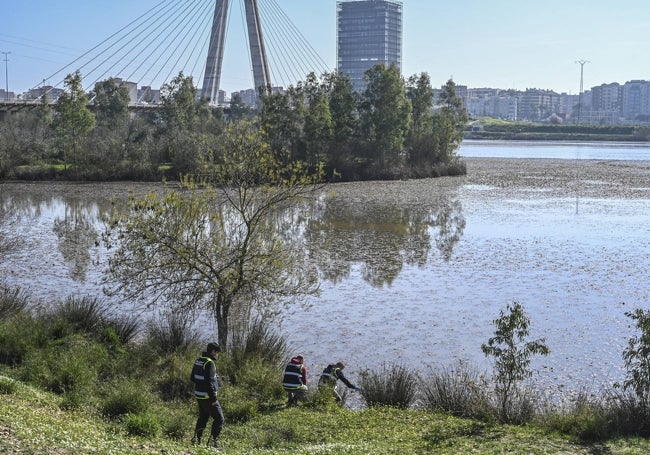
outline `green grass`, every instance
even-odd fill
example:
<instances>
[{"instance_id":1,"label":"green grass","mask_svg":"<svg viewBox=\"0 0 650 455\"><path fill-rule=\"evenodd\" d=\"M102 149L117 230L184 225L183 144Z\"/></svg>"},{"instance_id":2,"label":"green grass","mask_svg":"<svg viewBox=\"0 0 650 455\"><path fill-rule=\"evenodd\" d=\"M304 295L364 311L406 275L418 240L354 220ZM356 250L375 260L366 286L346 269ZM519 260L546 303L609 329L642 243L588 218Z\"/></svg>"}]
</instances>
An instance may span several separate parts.
<instances>
[{"instance_id":1,"label":"green grass","mask_svg":"<svg viewBox=\"0 0 650 455\"><path fill-rule=\"evenodd\" d=\"M283 409L258 416L242 424L226 424L220 443L226 454L276 454L281 453L358 455L367 454L506 454L592 454L596 453L619 454L642 454L650 452L650 441L643 439L622 439L596 444L588 444L532 426L491 425L468 419L462 419L420 410L403 410L388 408L379 408L354 411L335 408L319 409L301 406L293 409ZM190 446L188 440L177 441L159 435L148 437L128 435L124 428L89 411L62 411L59 406L61 397L18 382L13 393L2 395L0 402L0 453L97 454L201 454L214 453L210 449Z\"/></svg>"}]
</instances>

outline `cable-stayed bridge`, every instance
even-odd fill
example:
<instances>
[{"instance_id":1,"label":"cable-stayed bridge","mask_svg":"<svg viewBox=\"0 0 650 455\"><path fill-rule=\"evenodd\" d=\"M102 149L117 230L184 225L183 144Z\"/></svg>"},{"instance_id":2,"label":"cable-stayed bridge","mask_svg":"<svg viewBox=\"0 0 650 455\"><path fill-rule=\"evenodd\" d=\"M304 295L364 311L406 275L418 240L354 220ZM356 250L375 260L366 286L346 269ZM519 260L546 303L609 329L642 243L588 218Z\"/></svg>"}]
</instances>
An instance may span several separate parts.
<instances>
[{"instance_id":1,"label":"cable-stayed bridge","mask_svg":"<svg viewBox=\"0 0 650 455\"><path fill-rule=\"evenodd\" d=\"M163 0L52 74L43 75L42 82L36 84L30 92L36 94L63 88L66 75L79 71L82 75L84 90L91 91L97 82L112 78L131 86L158 89L182 72L186 76L192 76L202 95L214 104L218 103L225 48L234 45L228 40L233 27L242 27L246 30L247 48L252 78L247 86L257 91L261 87L286 87L304 79L310 71L319 74L331 70L275 0ZM34 104L28 100L7 100L15 109ZM141 95L130 96L135 105L144 102ZM6 104L4 110L12 109Z\"/></svg>"}]
</instances>

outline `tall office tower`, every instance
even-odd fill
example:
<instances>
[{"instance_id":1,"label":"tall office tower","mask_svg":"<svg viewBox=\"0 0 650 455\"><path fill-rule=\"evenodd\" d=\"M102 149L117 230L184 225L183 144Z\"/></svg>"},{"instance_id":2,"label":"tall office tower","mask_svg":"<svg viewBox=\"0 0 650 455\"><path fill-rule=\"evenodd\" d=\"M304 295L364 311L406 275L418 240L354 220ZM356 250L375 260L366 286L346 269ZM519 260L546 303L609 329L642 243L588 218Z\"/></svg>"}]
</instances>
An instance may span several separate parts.
<instances>
[{"instance_id":1,"label":"tall office tower","mask_svg":"<svg viewBox=\"0 0 650 455\"><path fill-rule=\"evenodd\" d=\"M360 91L365 88L364 73L376 64L383 63L387 65L394 64L401 69L402 38L402 2L395 0L339 0L337 4L337 70L350 76L355 90Z\"/></svg>"}]
</instances>

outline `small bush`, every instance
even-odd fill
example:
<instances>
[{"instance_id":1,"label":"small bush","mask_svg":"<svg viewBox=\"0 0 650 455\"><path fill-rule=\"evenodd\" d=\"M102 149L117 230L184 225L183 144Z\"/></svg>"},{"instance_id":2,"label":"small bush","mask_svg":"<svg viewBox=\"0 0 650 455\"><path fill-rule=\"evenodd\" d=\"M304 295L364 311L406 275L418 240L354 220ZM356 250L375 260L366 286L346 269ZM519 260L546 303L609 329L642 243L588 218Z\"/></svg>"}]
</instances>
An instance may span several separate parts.
<instances>
[{"instance_id":1,"label":"small bush","mask_svg":"<svg viewBox=\"0 0 650 455\"><path fill-rule=\"evenodd\" d=\"M33 319L31 315L25 314L20 314L10 319L0 320L0 363L14 367L22 364L30 351L37 350L37 347L44 343L46 337L43 325Z\"/></svg>"},{"instance_id":2,"label":"small bush","mask_svg":"<svg viewBox=\"0 0 650 455\"><path fill-rule=\"evenodd\" d=\"M377 372L373 371L365 371L361 373L361 379L360 383L362 400L370 407L379 406L383 405L405 409L410 407L415 401L419 379L417 375L403 366L394 364L390 366L384 365L381 371Z\"/></svg>"},{"instance_id":3,"label":"small bush","mask_svg":"<svg viewBox=\"0 0 650 455\"><path fill-rule=\"evenodd\" d=\"M27 309L30 296L19 287L10 287L0 283L0 320L15 316L23 312Z\"/></svg>"},{"instance_id":4,"label":"small bush","mask_svg":"<svg viewBox=\"0 0 650 455\"><path fill-rule=\"evenodd\" d=\"M154 416L147 414L127 414L124 419L124 425L129 435L147 437L155 437L160 431L160 423Z\"/></svg>"},{"instance_id":5,"label":"small bush","mask_svg":"<svg viewBox=\"0 0 650 455\"><path fill-rule=\"evenodd\" d=\"M193 397L194 385L189 379L191 365L186 356L173 354L164 359L160 366L160 371L156 376L155 382L157 391L162 400L166 401L181 400L186 400Z\"/></svg>"},{"instance_id":6,"label":"small bush","mask_svg":"<svg viewBox=\"0 0 650 455\"><path fill-rule=\"evenodd\" d=\"M140 324L138 319L133 316L123 316L121 317L113 318L109 319L105 322L106 328L111 329L121 344L124 345L128 344L134 340L138 336L140 329Z\"/></svg>"},{"instance_id":7,"label":"small bush","mask_svg":"<svg viewBox=\"0 0 650 455\"><path fill-rule=\"evenodd\" d=\"M172 313L161 320L151 322L148 326L146 331L144 343L149 349L160 354L167 354L171 352L184 351L189 351L203 344L200 336L197 331L191 329L191 322L189 318L176 313Z\"/></svg>"},{"instance_id":8,"label":"small bush","mask_svg":"<svg viewBox=\"0 0 650 455\"><path fill-rule=\"evenodd\" d=\"M269 323L261 319L257 319L251 325L247 331L243 333L242 332L234 333L232 339L229 351L235 363L240 363L248 359L260 359L272 364L280 365L287 356L287 347L286 342L283 337L272 329Z\"/></svg>"},{"instance_id":9,"label":"small bush","mask_svg":"<svg viewBox=\"0 0 650 455\"><path fill-rule=\"evenodd\" d=\"M533 355L548 355L550 351L543 338L536 340L528 340L530 329L530 320L519 302L513 301L512 305L508 304L505 311L501 309L499 317L493 321L496 329L493 336L481 348L484 354L494 362L494 374L495 390L499 408L498 417L502 423L513 423L525 421L530 412L529 393L521 388L521 382L533 376L530 367L531 360Z\"/></svg>"},{"instance_id":10,"label":"small bush","mask_svg":"<svg viewBox=\"0 0 650 455\"><path fill-rule=\"evenodd\" d=\"M538 409L542 406L539 405L540 401L536 393L533 389L521 386L512 390L509 398L504 407L502 402L493 408L500 422L504 423L508 423L516 425L522 425L530 422L536 417Z\"/></svg>"},{"instance_id":11,"label":"small bush","mask_svg":"<svg viewBox=\"0 0 650 455\"><path fill-rule=\"evenodd\" d=\"M492 408L488 391L488 386L484 377L474 370L470 370L465 364L461 363L454 369L443 369L439 371L433 371L423 383L422 389L424 406L435 412L441 411L458 417L488 420L492 414Z\"/></svg>"},{"instance_id":12,"label":"small bush","mask_svg":"<svg viewBox=\"0 0 650 455\"><path fill-rule=\"evenodd\" d=\"M106 316L106 305L98 299L93 297L84 297L80 298L72 297L68 297L65 301L54 307L51 316L54 320L59 320L70 325L73 332L81 332L97 336L99 336L103 327Z\"/></svg>"},{"instance_id":13,"label":"small bush","mask_svg":"<svg viewBox=\"0 0 650 455\"><path fill-rule=\"evenodd\" d=\"M162 424L162 432L171 439L179 441L188 437L190 431L193 427L194 423L188 416L186 413L178 410L171 410L173 411L168 411L160 417L163 419Z\"/></svg>"},{"instance_id":14,"label":"small bush","mask_svg":"<svg viewBox=\"0 0 650 455\"><path fill-rule=\"evenodd\" d=\"M611 427L611 434L623 436L631 436L650 437L650 417L647 405L636 393L624 392L620 392L615 394L611 394L606 400L607 405L606 410L607 419L610 423Z\"/></svg>"},{"instance_id":15,"label":"small bush","mask_svg":"<svg viewBox=\"0 0 650 455\"><path fill-rule=\"evenodd\" d=\"M585 392L581 392L575 398L572 404L559 410L555 410L545 413L541 418L541 425L549 428L554 431L573 436L583 440L594 441L604 440L611 436L611 427L608 418L608 413L603 401L592 398Z\"/></svg>"},{"instance_id":16,"label":"small bush","mask_svg":"<svg viewBox=\"0 0 650 455\"><path fill-rule=\"evenodd\" d=\"M233 387L229 387L220 391L223 398L220 400L226 421L234 423L244 423L250 420L254 417L259 414L258 403L249 397L247 391L243 389Z\"/></svg>"},{"instance_id":17,"label":"small bush","mask_svg":"<svg viewBox=\"0 0 650 455\"><path fill-rule=\"evenodd\" d=\"M282 370L274 364L270 364L260 359L249 359L236 364L228 355L224 355L219 358L217 366L217 371L224 383L226 378L231 385L247 390L248 396L262 402L268 400L282 399L285 395L284 390L281 385Z\"/></svg>"},{"instance_id":18,"label":"small bush","mask_svg":"<svg viewBox=\"0 0 650 455\"><path fill-rule=\"evenodd\" d=\"M63 395L62 400L59 405L60 409L68 411L69 410L76 410L81 408L88 403L88 394L76 391L72 391Z\"/></svg>"},{"instance_id":19,"label":"small bush","mask_svg":"<svg viewBox=\"0 0 650 455\"><path fill-rule=\"evenodd\" d=\"M0 394L9 395L9 394L13 394L17 391L18 387L18 386L15 380L5 377L0 377Z\"/></svg>"},{"instance_id":20,"label":"small bush","mask_svg":"<svg viewBox=\"0 0 650 455\"><path fill-rule=\"evenodd\" d=\"M108 417L116 417L131 414L137 415L145 413L154 402L153 397L148 391L145 382L127 379L125 380L117 380L113 382L108 386L108 390L105 397L100 404L100 410L102 414Z\"/></svg>"},{"instance_id":21,"label":"small bush","mask_svg":"<svg viewBox=\"0 0 650 455\"><path fill-rule=\"evenodd\" d=\"M21 378L27 381L58 394L74 393L81 394L89 394L95 389L100 369L110 360L107 351L98 343L88 339L82 335L74 335L37 350L30 351L21 369Z\"/></svg>"}]
</instances>

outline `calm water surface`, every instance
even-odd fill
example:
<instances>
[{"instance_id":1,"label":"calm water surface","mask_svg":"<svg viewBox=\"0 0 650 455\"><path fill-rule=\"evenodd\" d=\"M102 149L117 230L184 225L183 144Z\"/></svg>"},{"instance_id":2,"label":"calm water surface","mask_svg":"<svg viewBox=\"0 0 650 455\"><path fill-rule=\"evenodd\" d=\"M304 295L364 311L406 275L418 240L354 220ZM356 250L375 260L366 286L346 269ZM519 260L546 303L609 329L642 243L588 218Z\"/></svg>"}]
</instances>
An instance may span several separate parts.
<instances>
[{"instance_id":1,"label":"calm water surface","mask_svg":"<svg viewBox=\"0 0 650 455\"><path fill-rule=\"evenodd\" d=\"M626 161L650 160L650 148L616 146L608 148L567 145L551 148L556 155L543 158L576 159L576 146L585 157L597 154L622 177L612 182L583 173L579 164L566 165L557 160L540 160L533 172L523 160L468 160L468 177L401 182L370 182L333 185L311 215L305 231L310 252L322 275L322 293L309 301L310 309L290 311L280 326L290 344L306 356L310 373L318 373L325 364L339 359L347 363L352 380L360 370L398 361L426 373L431 366L451 366L462 360L485 370L490 367L479 348L493 333L492 321L513 299L522 303L532 322L532 337L545 337L552 354L536 362L536 380L545 385L573 391L583 386L595 387L622 379L621 353L631 332L625 311L650 304L647 271L650 267L650 163L628 179ZM0 274L7 282L28 288L44 303L70 295L101 295L100 277L105 266L105 253L96 245L101 216L110 210L112 197L125 197L128 188L143 192L154 186L139 184L86 185L53 183L37 184L0 184L0 202L3 208L2 234L20 240L20 249L1 258ZM464 144L460 154L467 157L502 156L507 152L493 144ZM519 143L505 146L517 158L526 147Z\"/></svg>"}]
</instances>

